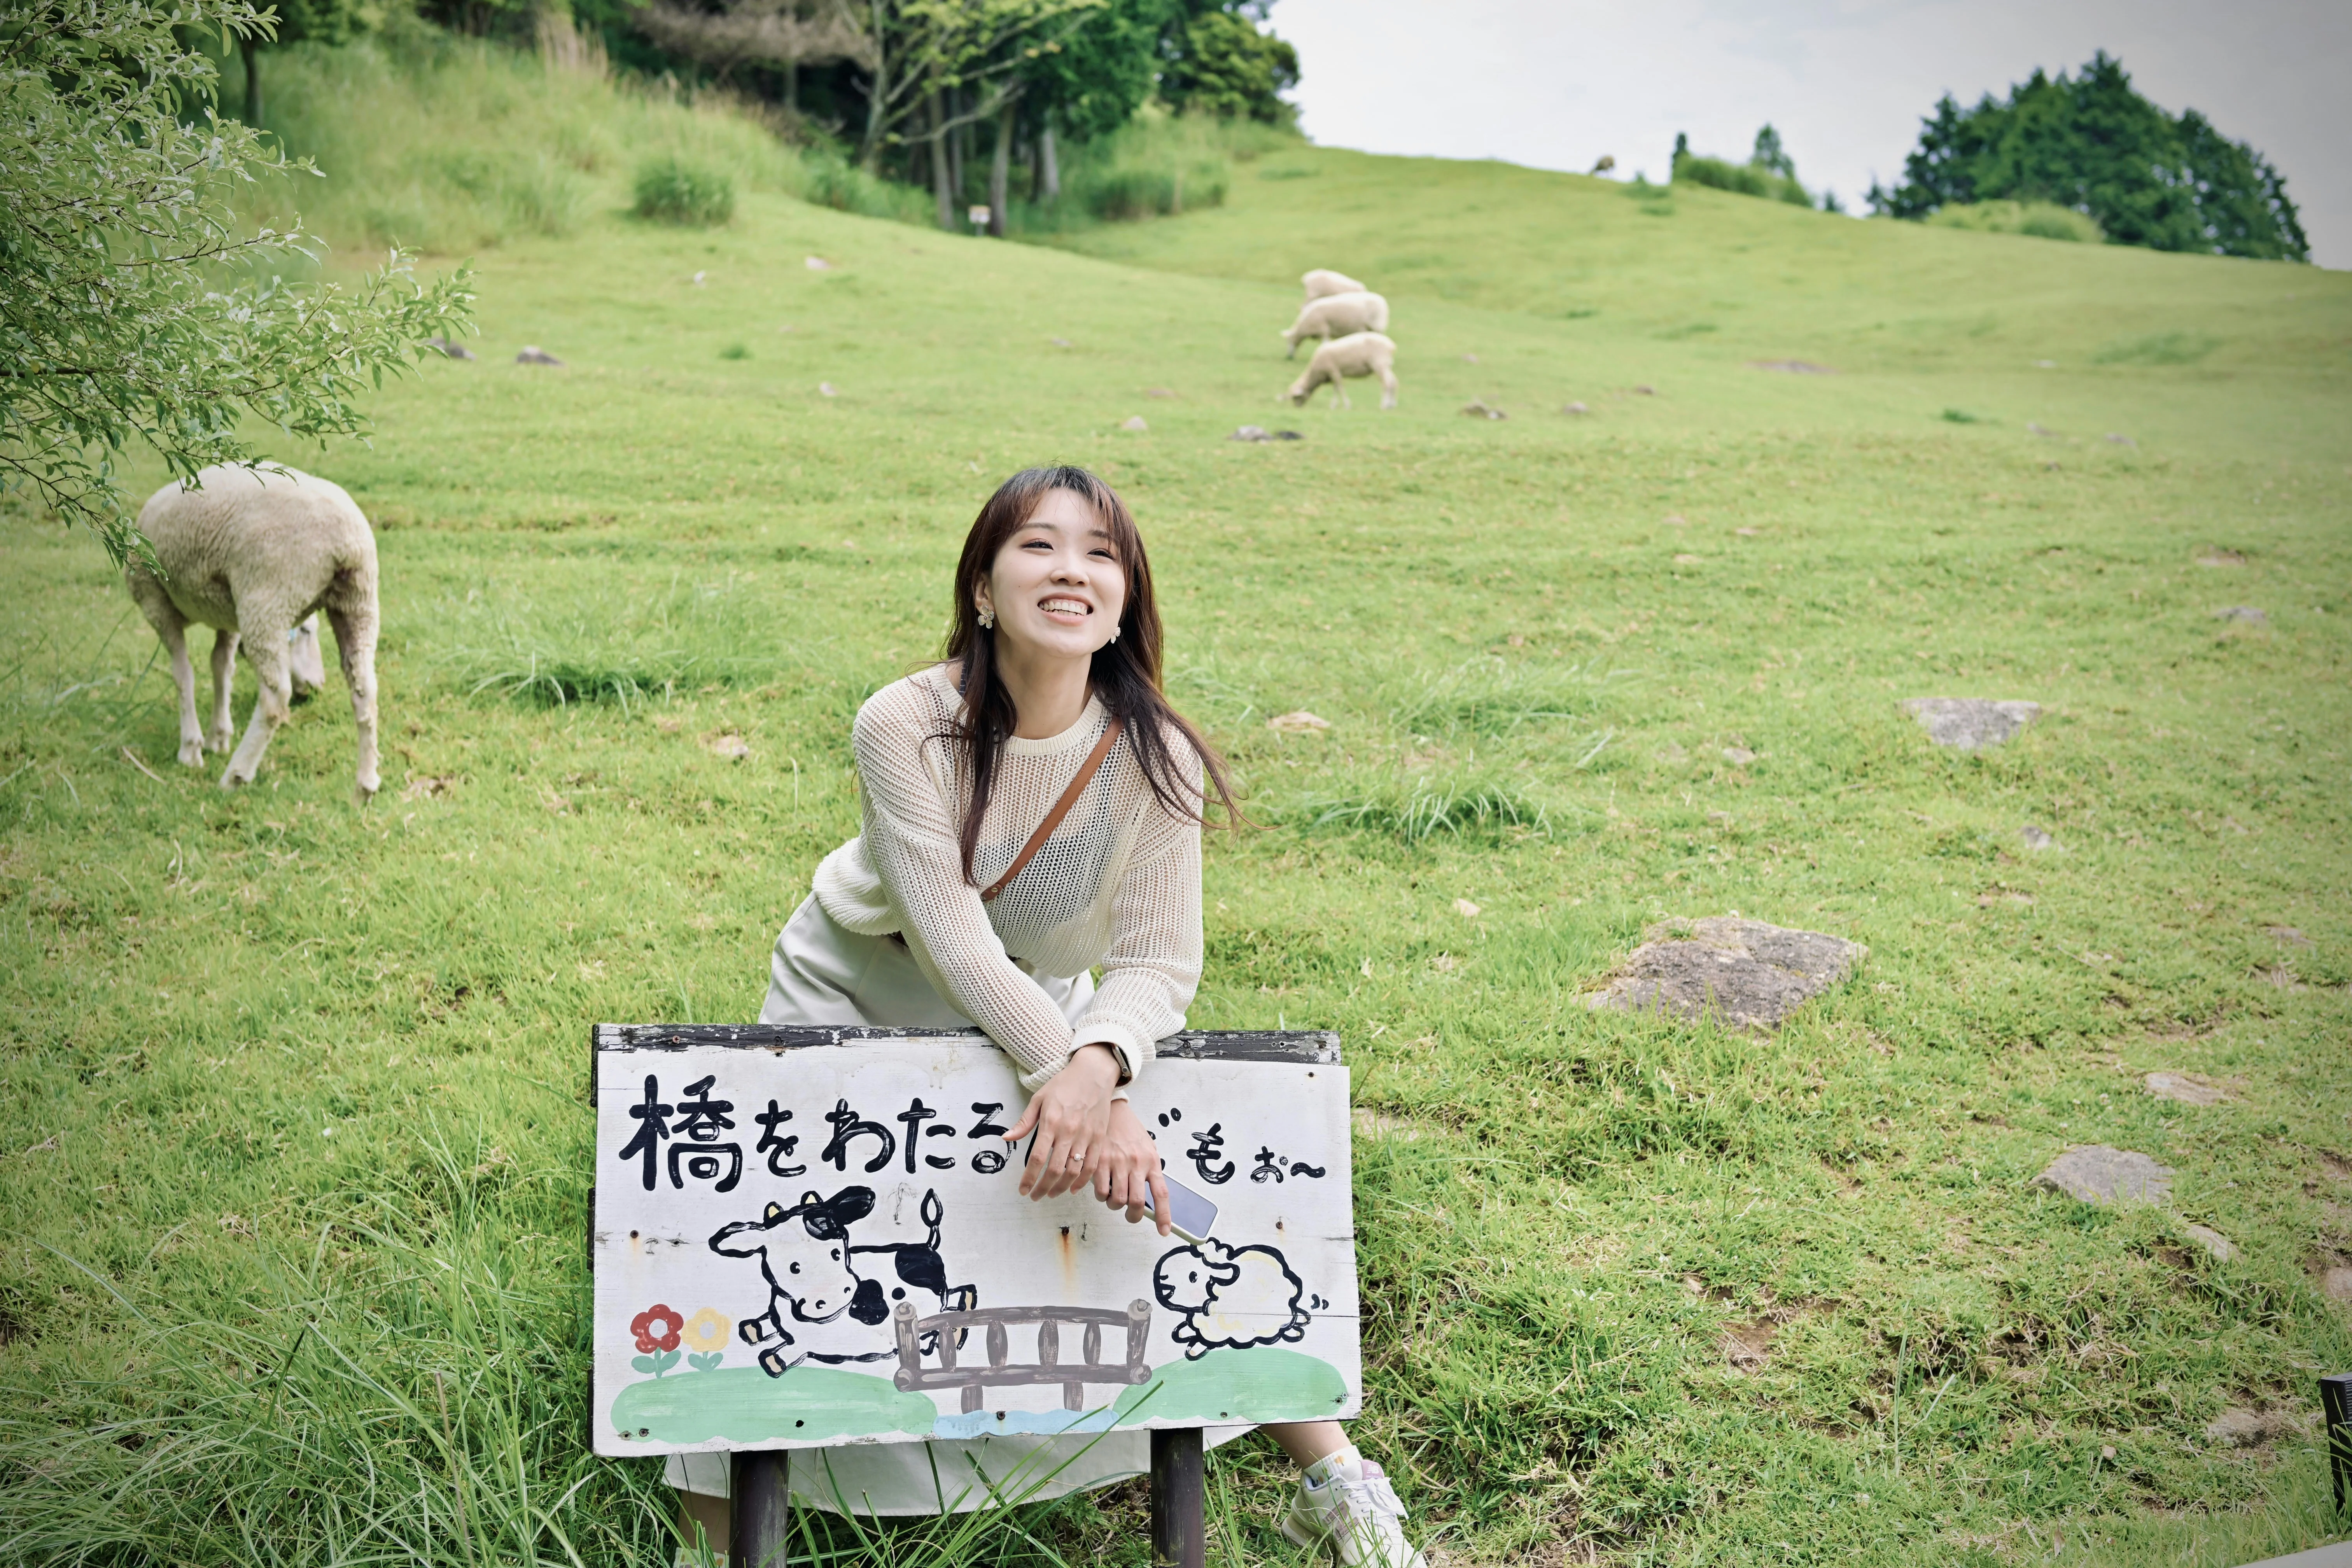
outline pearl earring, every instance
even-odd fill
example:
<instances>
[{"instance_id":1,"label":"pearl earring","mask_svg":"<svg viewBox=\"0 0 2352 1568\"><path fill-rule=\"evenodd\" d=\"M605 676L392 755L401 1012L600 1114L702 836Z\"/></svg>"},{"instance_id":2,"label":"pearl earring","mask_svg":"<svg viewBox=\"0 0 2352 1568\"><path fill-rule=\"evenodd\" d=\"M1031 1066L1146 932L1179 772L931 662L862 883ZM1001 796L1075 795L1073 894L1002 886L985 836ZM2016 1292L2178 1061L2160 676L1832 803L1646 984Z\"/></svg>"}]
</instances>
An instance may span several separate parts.
<instances>
[{"instance_id":1,"label":"pearl earring","mask_svg":"<svg viewBox=\"0 0 2352 1568\"><path fill-rule=\"evenodd\" d=\"M992 608L982 606L978 609L977 616L978 625L983 629L992 628L995 622L995 616Z\"/></svg>"},{"instance_id":2,"label":"pearl earring","mask_svg":"<svg viewBox=\"0 0 2352 1568\"><path fill-rule=\"evenodd\" d=\"M1115 644L1118 639L1120 633L1120 628L1115 626L1110 637L1109 641Z\"/></svg>"}]
</instances>

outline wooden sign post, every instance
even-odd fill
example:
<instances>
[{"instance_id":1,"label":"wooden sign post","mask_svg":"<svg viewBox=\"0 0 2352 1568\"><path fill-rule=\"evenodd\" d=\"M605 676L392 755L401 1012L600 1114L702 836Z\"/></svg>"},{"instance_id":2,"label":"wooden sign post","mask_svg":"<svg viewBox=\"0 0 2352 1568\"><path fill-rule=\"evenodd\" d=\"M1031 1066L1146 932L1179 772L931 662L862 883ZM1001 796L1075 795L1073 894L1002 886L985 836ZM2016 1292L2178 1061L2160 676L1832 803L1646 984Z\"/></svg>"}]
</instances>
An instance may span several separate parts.
<instances>
[{"instance_id":1,"label":"wooden sign post","mask_svg":"<svg viewBox=\"0 0 2352 1568\"><path fill-rule=\"evenodd\" d=\"M940 1440L1150 1432L1155 1563L1200 1568L1202 1427L1348 1417L1360 1408L1359 1311L1351 1215L1348 1075L1332 1034L1183 1034L1162 1042L1132 1098L1169 1173L1219 1205L1211 1234L1194 1242L1128 1223L1084 1194L1031 1203L1017 1192L1024 1151L1003 1141L1024 1100L1009 1058L982 1035L850 1028L601 1025L593 1032L596 1145L593 1227L594 1451L609 1456L730 1452L738 1568L782 1563L791 1450ZM996 1483L940 1463L945 1500L986 1497Z\"/></svg>"}]
</instances>

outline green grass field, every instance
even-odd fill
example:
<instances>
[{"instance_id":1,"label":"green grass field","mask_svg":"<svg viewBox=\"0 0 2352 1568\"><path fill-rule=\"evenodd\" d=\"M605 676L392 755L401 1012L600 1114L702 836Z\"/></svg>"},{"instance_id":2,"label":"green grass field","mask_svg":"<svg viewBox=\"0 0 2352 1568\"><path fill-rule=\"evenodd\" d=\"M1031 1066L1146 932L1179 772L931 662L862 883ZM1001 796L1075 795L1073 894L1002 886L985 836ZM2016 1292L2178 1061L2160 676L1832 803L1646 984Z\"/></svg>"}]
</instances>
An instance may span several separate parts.
<instances>
[{"instance_id":1,"label":"green grass field","mask_svg":"<svg viewBox=\"0 0 2352 1568\"><path fill-rule=\"evenodd\" d=\"M586 171L574 229L482 252L479 363L436 363L382 395L373 445L281 456L348 485L375 521L383 564L385 791L356 810L341 679L298 713L244 795L175 766L175 707L154 644L92 540L12 510L0 548L18 603L0 634L0 969L9 976L0 1103L0 1557L35 1563L667 1563L668 1504L655 1467L585 1454L585 1026L597 1020L751 1018L774 931L856 817L846 724L862 697L935 649L952 555L981 499L1017 465L1078 460L1123 489L1154 547L1180 698L1238 763L1258 828L1213 843L1201 1026L1336 1027L1353 1064L1369 1391L1360 1433L1451 1563L2231 1563L2331 1539L2314 1376L2352 1368L2352 1312L2321 1281L2352 1261L2352 933L2345 751L2352 740L2352 278L2316 270L1835 218L1705 190L1635 192L1575 177L1298 148L1242 164L1223 209L1020 246L949 237L745 189L730 228L680 233L625 217L625 170ZM1867 942L1860 975L1769 1038L1588 1011L1580 997L1654 921L1732 910ZM1276 408L1298 271L1339 266L1391 295L1403 406ZM1134 1487L979 1533L846 1542L847 1560L1145 1562ZM2074 1142L2142 1149L2179 1170L2169 1209L2085 1210L2028 1183ZM1258 1438L1219 1458L1219 1563L1287 1560L1271 1524L1284 1467ZM2000 751L1939 752L1897 706L1920 694L2032 699L2044 718ZM2226 1080L2235 1099L2198 1110L2140 1091L2160 1068ZM2279 1413L2267 1441L2233 1448L2205 1433L2226 1408ZM1225 440L1242 422L1297 429L1296 444ZM1328 732L1279 734L1267 718L1306 708ZM2240 1249L2216 1263L2182 1229L2194 1221Z\"/></svg>"}]
</instances>

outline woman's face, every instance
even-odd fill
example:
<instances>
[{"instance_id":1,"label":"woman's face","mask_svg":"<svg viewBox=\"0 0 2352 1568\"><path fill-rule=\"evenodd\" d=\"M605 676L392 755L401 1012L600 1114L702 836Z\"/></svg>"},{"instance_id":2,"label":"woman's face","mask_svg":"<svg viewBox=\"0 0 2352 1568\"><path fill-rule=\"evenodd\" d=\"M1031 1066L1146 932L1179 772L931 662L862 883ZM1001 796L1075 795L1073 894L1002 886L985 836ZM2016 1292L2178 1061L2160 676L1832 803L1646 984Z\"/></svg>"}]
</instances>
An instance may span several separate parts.
<instances>
[{"instance_id":1,"label":"woman's face","mask_svg":"<svg viewBox=\"0 0 2352 1568\"><path fill-rule=\"evenodd\" d=\"M994 611L998 638L1021 654L1075 658L1087 658L1109 642L1119 626L1127 590L1125 563L1119 560L1109 531L1084 499L1073 491L1055 488L1001 549L979 594L979 609Z\"/></svg>"}]
</instances>

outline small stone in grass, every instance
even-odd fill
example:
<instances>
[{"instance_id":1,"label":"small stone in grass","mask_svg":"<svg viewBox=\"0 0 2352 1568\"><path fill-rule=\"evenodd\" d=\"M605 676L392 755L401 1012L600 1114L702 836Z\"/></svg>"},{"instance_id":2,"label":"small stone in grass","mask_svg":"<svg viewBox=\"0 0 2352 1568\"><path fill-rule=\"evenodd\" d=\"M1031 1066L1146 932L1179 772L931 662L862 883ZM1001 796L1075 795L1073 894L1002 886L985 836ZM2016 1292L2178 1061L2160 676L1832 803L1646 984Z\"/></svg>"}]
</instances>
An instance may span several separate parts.
<instances>
[{"instance_id":1,"label":"small stone in grass","mask_svg":"<svg viewBox=\"0 0 2352 1568\"><path fill-rule=\"evenodd\" d=\"M749 744L741 735L731 731L724 731L705 738L703 746L714 755L729 761L742 761L749 753Z\"/></svg>"},{"instance_id":2,"label":"small stone in grass","mask_svg":"<svg viewBox=\"0 0 2352 1568\"><path fill-rule=\"evenodd\" d=\"M1734 530L1735 534L1741 537L1758 537L1760 531L1752 527L1738 527Z\"/></svg>"},{"instance_id":3,"label":"small stone in grass","mask_svg":"<svg viewBox=\"0 0 2352 1568\"><path fill-rule=\"evenodd\" d=\"M1685 565L1701 563L1703 557L1694 553L1684 552L1674 555L1674 563Z\"/></svg>"},{"instance_id":4,"label":"small stone in grass","mask_svg":"<svg viewBox=\"0 0 2352 1568\"><path fill-rule=\"evenodd\" d=\"M2262 625L2267 623L2267 614L2260 608L2245 605L2232 605L2215 611L2213 616L2215 619Z\"/></svg>"},{"instance_id":5,"label":"small stone in grass","mask_svg":"<svg viewBox=\"0 0 2352 1568\"><path fill-rule=\"evenodd\" d=\"M561 366L565 363L535 345L527 345L516 355L516 363L520 363L549 366Z\"/></svg>"},{"instance_id":6,"label":"small stone in grass","mask_svg":"<svg viewBox=\"0 0 2352 1568\"><path fill-rule=\"evenodd\" d=\"M1668 514L1662 520L1664 524L1673 526L1686 526L1686 520L1682 514Z\"/></svg>"},{"instance_id":7,"label":"small stone in grass","mask_svg":"<svg viewBox=\"0 0 2352 1568\"><path fill-rule=\"evenodd\" d=\"M832 269L835 264L823 258L815 256L807 256L804 261L805 268L812 271L820 271Z\"/></svg>"},{"instance_id":8,"label":"small stone in grass","mask_svg":"<svg viewBox=\"0 0 2352 1568\"><path fill-rule=\"evenodd\" d=\"M2245 563L2245 555L2236 551L2217 548L2209 551L2196 558L2196 564L2210 568L2222 568L2241 566Z\"/></svg>"},{"instance_id":9,"label":"small stone in grass","mask_svg":"<svg viewBox=\"0 0 2352 1568\"><path fill-rule=\"evenodd\" d=\"M2024 847L2031 852L2045 851L2058 847L2055 839L2049 832L2035 825L2028 823L2020 832Z\"/></svg>"},{"instance_id":10,"label":"small stone in grass","mask_svg":"<svg viewBox=\"0 0 2352 1568\"><path fill-rule=\"evenodd\" d=\"M1314 733L1328 731L1330 727L1329 721L1307 710L1301 710L1274 717L1268 721L1268 727L1281 733Z\"/></svg>"},{"instance_id":11,"label":"small stone in grass","mask_svg":"<svg viewBox=\"0 0 2352 1568\"><path fill-rule=\"evenodd\" d=\"M1931 697L1906 700L1902 705L1916 717L1936 744L1970 750L2004 743L2035 721L2042 710L2032 701Z\"/></svg>"},{"instance_id":12,"label":"small stone in grass","mask_svg":"<svg viewBox=\"0 0 2352 1568\"><path fill-rule=\"evenodd\" d=\"M2063 1193L2081 1202L2099 1204L2157 1203L2168 1195L2173 1171L2143 1153L2100 1145L2081 1145L2067 1149L2035 1178L2035 1184Z\"/></svg>"},{"instance_id":13,"label":"small stone in grass","mask_svg":"<svg viewBox=\"0 0 2352 1568\"><path fill-rule=\"evenodd\" d=\"M1478 363L1478 355L1474 353L1465 353L1461 357L1465 362L1474 363Z\"/></svg>"},{"instance_id":14,"label":"small stone in grass","mask_svg":"<svg viewBox=\"0 0 2352 1568\"><path fill-rule=\"evenodd\" d=\"M2328 1298L2338 1302L2352 1303L2352 1268L2336 1267L2329 1269L2323 1279L2322 1289Z\"/></svg>"},{"instance_id":15,"label":"small stone in grass","mask_svg":"<svg viewBox=\"0 0 2352 1568\"><path fill-rule=\"evenodd\" d=\"M2231 1101L2233 1098L2224 1087L2200 1075L2164 1070L2145 1074L2143 1080L2144 1089L2152 1096L2194 1106L2206 1107Z\"/></svg>"},{"instance_id":16,"label":"small stone in grass","mask_svg":"<svg viewBox=\"0 0 2352 1568\"><path fill-rule=\"evenodd\" d=\"M828 398L837 396L839 392L830 382L820 382L818 389L821 395Z\"/></svg>"},{"instance_id":17,"label":"small stone in grass","mask_svg":"<svg viewBox=\"0 0 2352 1568\"><path fill-rule=\"evenodd\" d=\"M1475 919L1481 913L1481 907L1468 899L1458 898L1454 900L1454 907L1456 912L1465 918Z\"/></svg>"},{"instance_id":18,"label":"small stone in grass","mask_svg":"<svg viewBox=\"0 0 2352 1568\"><path fill-rule=\"evenodd\" d=\"M1139 415L1128 418L1121 423L1120 428L1127 431L1139 433L1149 431L1148 422Z\"/></svg>"},{"instance_id":19,"label":"small stone in grass","mask_svg":"<svg viewBox=\"0 0 2352 1568\"><path fill-rule=\"evenodd\" d=\"M2219 1232L2201 1225L2187 1224L2183 1227L2184 1234L2202 1247L2212 1258L2221 1262L2231 1262L2239 1255L2236 1247Z\"/></svg>"},{"instance_id":20,"label":"small stone in grass","mask_svg":"<svg viewBox=\"0 0 2352 1568\"><path fill-rule=\"evenodd\" d=\"M1238 427L1228 438L1245 442L1296 441L1303 438L1299 432L1288 430L1269 431L1255 425L1245 425Z\"/></svg>"},{"instance_id":21,"label":"small stone in grass","mask_svg":"<svg viewBox=\"0 0 2352 1568\"><path fill-rule=\"evenodd\" d=\"M1465 416L1493 420L1501 420L1508 417L1506 412L1499 407L1488 405L1482 399L1475 398L1460 410Z\"/></svg>"},{"instance_id":22,"label":"small stone in grass","mask_svg":"<svg viewBox=\"0 0 2352 1568\"><path fill-rule=\"evenodd\" d=\"M1177 395L1173 389L1152 387L1144 389L1143 395L1152 399L1172 399Z\"/></svg>"},{"instance_id":23,"label":"small stone in grass","mask_svg":"<svg viewBox=\"0 0 2352 1568\"><path fill-rule=\"evenodd\" d=\"M443 336L436 335L425 340L425 346L437 350L446 358L464 361L474 361L478 357L463 345Z\"/></svg>"},{"instance_id":24,"label":"small stone in grass","mask_svg":"<svg viewBox=\"0 0 2352 1568\"><path fill-rule=\"evenodd\" d=\"M1758 753L1740 746L1723 747L1722 754L1726 761L1735 766L1745 766L1757 759Z\"/></svg>"},{"instance_id":25,"label":"small stone in grass","mask_svg":"<svg viewBox=\"0 0 2352 1568\"><path fill-rule=\"evenodd\" d=\"M1632 389L1635 394L1644 395L1655 395L1655 390L1652 385L1636 384Z\"/></svg>"},{"instance_id":26,"label":"small stone in grass","mask_svg":"<svg viewBox=\"0 0 2352 1568\"><path fill-rule=\"evenodd\" d=\"M2137 441L2128 436L2118 433L2111 432L2105 435L2105 439L2107 443L2128 447L2137 447Z\"/></svg>"},{"instance_id":27,"label":"small stone in grass","mask_svg":"<svg viewBox=\"0 0 2352 1568\"><path fill-rule=\"evenodd\" d=\"M1442 973L1452 973L1459 967L1460 961L1450 953L1441 952L1431 960L1431 967Z\"/></svg>"},{"instance_id":28,"label":"small stone in grass","mask_svg":"<svg viewBox=\"0 0 2352 1568\"><path fill-rule=\"evenodd\" d=\"M1056 336L1047 340L1055 346L1066 349L1074 346L1071 340Z\"/></svg>"},{"instance_id":29,"label":"small stone in grass","mask_svg":"<svg viewBox=\"0 0 2352 1568\"><path fill-rule=\"evenodd\" d=\"M2263 928L2266 934L2280 942L2294 945L2307 947L2313 945L2310 939L2298 928L2282 925L2272 925Z\"/></svg>"},{"instance_id":30,"label":"small stone in grass","mask_svg":"<svg viewBox=\"0 0 2352 1568\"><path fill-rule=\"evenodd\" d=\"M1572 416L1586 416L1591 412L1587 405L1580 401L1571 401L1563 406L1562 413Z\"/></svg>"},{"instance_id":31,"label":"small stone in grass","mask_svg":"<svg viewBox=\"0 0 2352 1568\"><path fill-rule=\"evenodd\" d=\"M1643 1012L1663 1011L1694 1021L1711 1014L1738 1028L1773 1027L1806 1001L1847 978L1869 949L1832 935L1783 928L1730 914L1653 927L1616 974L1586 999L1590 1007Z\"/></svg>"},{"instance_id":32,"label":"small stone in grass","mask_svg":"<svg viewBox=\"0 0 2352 1568\"><path fill-rule=\"evenodd\" d=\"M442 796L450 793L457 781L453 776L417 776L411 779L403 790L401 798L406 802L415 802Z\"/></svg>"}]
</instances>

